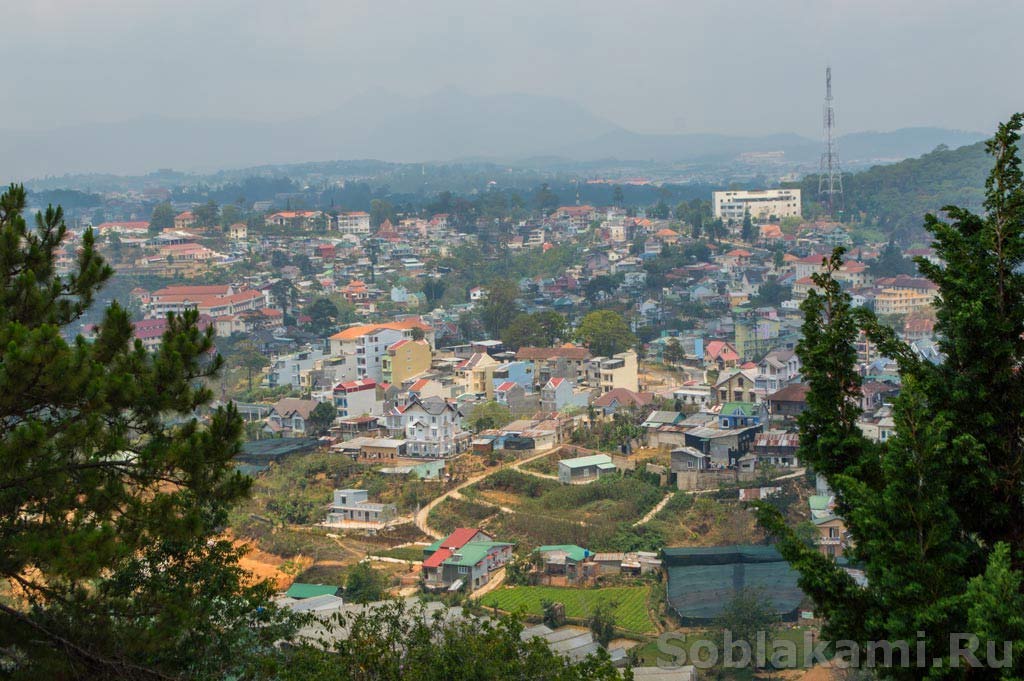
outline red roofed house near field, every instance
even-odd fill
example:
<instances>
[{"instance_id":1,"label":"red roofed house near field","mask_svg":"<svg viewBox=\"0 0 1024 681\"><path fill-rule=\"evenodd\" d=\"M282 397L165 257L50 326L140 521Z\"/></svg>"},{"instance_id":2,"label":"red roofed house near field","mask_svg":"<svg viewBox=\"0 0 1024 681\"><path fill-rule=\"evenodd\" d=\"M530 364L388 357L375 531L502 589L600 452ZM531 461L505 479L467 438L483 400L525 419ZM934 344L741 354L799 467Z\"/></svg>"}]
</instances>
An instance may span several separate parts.
<instances>
[{"instance_id":1,"label":"red roofed house near field","mask_svg":"<svg viewBox=\"0 0 1024 681\"><path fill-rule=\"evenodd\" d=\"M512 543L496 542L489 534L474 528L458 528L447 537L434 543L424 549L423 574L425 587L429 590L442 590L457 591L465 586L470 592L488 582L493 572L506 564L512 557Z\"/></svg>"}]
</instances>

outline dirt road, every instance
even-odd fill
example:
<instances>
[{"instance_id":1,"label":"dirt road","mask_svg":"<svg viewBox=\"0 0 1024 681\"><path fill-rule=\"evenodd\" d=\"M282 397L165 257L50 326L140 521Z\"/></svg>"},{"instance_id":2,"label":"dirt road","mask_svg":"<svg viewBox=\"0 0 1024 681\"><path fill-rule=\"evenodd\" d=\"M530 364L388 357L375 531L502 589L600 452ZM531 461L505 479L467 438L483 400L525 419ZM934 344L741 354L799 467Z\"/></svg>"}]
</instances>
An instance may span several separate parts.
<instances>
[{"instance_id":1,"label":"dirt road","mask_svg":"<svg viewBox=\"0 0 1024 681\"><path fill-rule=\"evenodd\" d=\"M643 525L651 520L664 508L674 495L674 492L670 492L642 518L633 524L634 527Z\"/></svg>"},{"instance_id":2,"label":"dirt road","mask_svg":"<svg viewBox=\"0 0 1024 681\"><path fill-rule=\"evenodd\" d=\"M506 567L502 567L494 573L487 582L478 589L472 593L470 597L474 599L478 599L484 595L492 591L502 585L504 581L506 573Z\"/></svg>"},{"instance_id":3,"label":"dirt road","mask_svg":"<svg viewBox=\"0 0 1024 681\"><path fill-rule=\"evenodd\" d=\"M440 503L451 496L459 497L458 492L464 488L476 483L490 475L506 468L518 468L518 465L546 456L558 448L550 448L542 451L525 459L505 463L477 474L433 500L419 510L414 519L416 527L425 534L434 539L440 539L445 536L429 527L427 521L430 511Z\"/></svg>"}]
</instances>

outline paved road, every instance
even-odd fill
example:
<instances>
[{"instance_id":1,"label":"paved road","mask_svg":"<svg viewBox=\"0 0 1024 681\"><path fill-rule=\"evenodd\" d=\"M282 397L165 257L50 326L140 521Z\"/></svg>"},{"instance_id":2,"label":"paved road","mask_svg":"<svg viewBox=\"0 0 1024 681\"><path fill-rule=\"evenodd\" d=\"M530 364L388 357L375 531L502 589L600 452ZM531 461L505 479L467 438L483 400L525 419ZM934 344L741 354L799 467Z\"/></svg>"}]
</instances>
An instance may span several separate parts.
<instances>
[{"instance_id":1,"label":"paved road","mask_svg":"<svg viewBox=\"0 0 1024 681\"><path fill-rule=\"evenodd\" d=\"M513 467L518 468L518 465L546 456L557 449L557 447L544 450L528 458L503 464L497 467L486 470L472 477L433 500L419 510L414 519L415 525L421 532L434 539L440 539L445 536L429 527L427 521L430 511L437 505L449 497L455 495L458 499L458 492L463 489L502 469Z\"/></svg>"}]
</instances>

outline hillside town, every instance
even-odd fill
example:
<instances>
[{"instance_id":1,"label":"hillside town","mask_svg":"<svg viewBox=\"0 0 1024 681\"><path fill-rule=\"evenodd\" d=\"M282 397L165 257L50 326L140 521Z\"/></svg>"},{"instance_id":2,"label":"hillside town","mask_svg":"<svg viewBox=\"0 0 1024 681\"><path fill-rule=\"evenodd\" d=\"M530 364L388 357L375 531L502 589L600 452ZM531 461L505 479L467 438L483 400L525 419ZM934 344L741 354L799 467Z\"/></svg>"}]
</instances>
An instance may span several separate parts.
<instances>
[{"instance_id":1,"label":"hillside town","mask_svg":"<svg viewBox=\"0 0 1024 681\"><path fill-rule=\"evenodd\" d=\"M5 5L6 96L0 131L0 678L21 681L1016 681L1024 679L1024 115L1018 110L1024 3L881 3L519 2L33 1Z\"/></svg>"},{"instance_id":2,"label":"hillside town","mask_svg":"<svg viewBox=\"0 0 1024 681\"><path fill-rule=\"evenodd\" d=\"M254 480L254 498L232 517L231 534L258 549L248 565L277 581L286 605L298 612L357 612L366 596L351 602L353 570L371 570L374 599L422 597L455 609L474 603L511 613L522 607L535 625L525 631L573 660L604 648L617 666L657 667L654 636L684 626L711 626L730 610L730 593L765 591L772 597L768 617L799 633L820 626L813 604L797 587L796 576L751 519L750 502L773 503L814 548L863 581L858 565L843 562L852 542L828 484L800 459L799 417L808 406L800 356L802 303L816 290L835 248L845 249L844 262L829 273L856 305L872 309L923 362L942 361L934 334L936 285L916 275L911 257L937 261L930 249L904 249L827 218L804 219L800 189L722 190L675 207L568 204L535 209L517 220L414 211L282 210L270 200L244 207L159 202L150 219L105 220L90 227L127 287L135 339L148 350L159 348L172 316L193 312L226 361L212 407L231 405L245 422L245 440L236 467ZM895 431L892 406L902 384L898 365L863 334L855 346L862 388L857 425L868 439L883 444ZM615 634L599 642L587 627L599 603ZM65 263L72 263L81 234L71 233L64 247ZM675 678L693 680L697 671L685 666Z\"/></svg>"}]
</instances>

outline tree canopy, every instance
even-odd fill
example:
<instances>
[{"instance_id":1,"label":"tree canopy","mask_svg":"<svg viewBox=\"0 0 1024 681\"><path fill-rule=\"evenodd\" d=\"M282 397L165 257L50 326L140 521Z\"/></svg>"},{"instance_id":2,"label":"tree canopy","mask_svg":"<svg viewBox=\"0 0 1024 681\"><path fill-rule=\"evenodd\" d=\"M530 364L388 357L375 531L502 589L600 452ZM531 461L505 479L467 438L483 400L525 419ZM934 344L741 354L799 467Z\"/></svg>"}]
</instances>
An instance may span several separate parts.
<instances>
[{"instance_id":1,"label":"tree canopy","mask_svg":"<svg viewBox=\"0 0 1024 681\"><path fill-rule=\"evenodd\" d=\"M485 330L490 338L499 338L502 332L518 314L519 309L517 301L519 294L519 289L515 282L505 279L494 280L487 288L486 297L480 307L480 318Z\"/></svg>"},{"instance_id":2,"label":"tree canopy","mask_svg":"<svg viewBox=\"0 0 1024 681\"><path fill-rule=\"evenodd\" d=\"M65 277L56 272L56 253L66 232L61 209L50 207L27 226L24 188L12 185L0 198L0 419L4 424L0 446L0 575L18 585L23 607L0 603L0 657L6 673L26 678L119 677L226 675L250 654L268 646L283 634L274 608L267 606L268 587L246 587L232 544L216 538L229 506L246 495L250 484L231 465L240 448L241 421L233 408L217 408L205 427L191 416L212 398L203 381L218 374L222 360L210 358L213 331L200 332L195 311L168 318L170 324L157 351L149 352L134 338L128 313L116 302L109 306L90 343L80 337L68 343L60 333L78 321L113 272L96 252L91 231L85 232L74 271Z\"/></svg>"},{"instance_id":3,"label":"tree canopy","mask_svg":"<svg viewBox=\"0 0 1024 681\"><path fill-rule=\"evenodd\" d=\"M220 209L218 205L214 200L211 199L206 202L195 206L192 210L193 215L198 226L205 227L210 227L219 224Z\"/></svg>"},{"instance_id":4,"label":"tree canopy","mask_svg":"<svg viewBox=\"0 0 1024 681\"><path fill-rule=\"evenodd\" d=\"M499 428L509 423L514 419L511 410L507 407L493 400L474 405L467 418L467 423L473 431L478 432L486 429Z\"/></svg>"},{"instance_id":5,"label":"tree canopy","mask_svg":"<svg viewBox=\"0 0 1024 681\"><path fill-rule=\"evenodd\" d=\"M320 297L311 302L306 308L304 312L310 319L307 325L311 332L320 335L326 335L336 330L340 323L351 320L347 314L343 320L338 306L328 298Z\"/></svg>"},{"instance_id":6,"label":"tree canopy","mask_svg":"<svg viewBox=\"0 0 1024 681\"><path fill-rule=\"evenodd\" d=\"M163 202L156 205L152 212L149 229L153 233L158 233L163 230L173 228L176 215L174 210L170 203Z\"/></svg>"},{"instance_id":7,"label":"tree canopy","mask_svg":"<svg viewBox=\"0 0 1024 681\"><path fill-rule=\"evenodd\" d=\"M882 248L877 258L869 263L869 269L872 276L877 278L882 277L891 277L899 275L917 275L917 268L913 260L904 257L902 250L891 240L886 246Z\"/></svg>"},{"instance_id":8,"label":"tree canopy","mask_svg":"<svg viewBox=\"0 0 1024 681\"><path fill-rule=\"evenodd\" d=\"M940 147L918 158L907 159L894 164L878 165L866 171L843 176L845 213L875 226L887 235L903 243L910 243L924 236L921 227L924 214L948 204L961 205L973 210L981 209L985 195L985 178L991 166L983 142L954 149ZM803 191L805 216L814 213L819 179L817 175L808 175L800 185Z\"/></svg>"},{"instance_id":9,"label":"tree canopy","mask_svg":"<svg viewBox=\"0 0 1024 681\"><path fill-rule=\"evenodd\" d=\"M636 345L637 339L621 315L613 310L598 310L585 315L576 330L577 339L589 348L595 356L610 356L628 350Z\"/></svg>"},{"instance_id":10,"label":"tree canopy","mask_svg":"<svg viewBox=\"0 0 1024 681\"><path fill-rule=\"evenodd\" d=\"M330 402L320 402L312 409L308 420L311 431L315 434L322 434L328 431L337 416L337 408Z\"/></svg>"},{"instance_id":11,"label":"tree canopy","mask_svg":"<svg viewBox=\"0 0 1024 681\"><path fill-rule=\"evenodd\" d=\"M282 662L262 669L260 676L288 681L352 681L370 678L386 681L410 680L421 681L505 681L509 679L528 679L542 681L619 681L632 675L621 675L604 651L576 663L553 651L542 638L521 639L522 624L515 619L482 617L449 619L429 615L422 604L410 606L397 600L354 615L332 619L323 629L325 652L312 647L304 647L287 656ZM347 632L344 637L330 636L341 628Z\"/></svg>"},{"instance_id":12,"label":"tree canopy","mask_svg":"<svg viewBox=\"0 0 1024 681\"><path fill-rule=\"evenodd\" d=\"M985 186L984 216L953 205L944 209L949 222L928 214L924 224L944 265L918 258L919 271L938 286L936 334L945 360L937 364L921 360L868 310L855 309L834 277L843 257L841 248L830 258L826 272L813 275L818 289L803 304L803 339L797 347L810 388L806 410L800 417L800 457L828 480L852 541L846 557L863 568L869 584L862 588L832 560L806 545L767 504L759 507L759 521L780 538L780 551L801 572L800 585L827 619L826 637L856 641L917 640L921 631L930 655L949 656L951 633L974 632L981 638L981 657L987 641L994 641L1002 658L1002 641L1024 644L1020 589L1024 559L1024 505L1020 502L1024 475L1024 373L1020 369L1024 354L1024 192L1017 144L1024 116L1017 114L985 145L995 162ZM903 388L894 405L895 434L882 444L867 439L857 426L862 378L856 366L855 339L862 328L884 355L898 361ZM1011 669L971 669L972 676L1020 676L1024 662L1016 655ZM920 668L875 669L889 677L918 678Z\"/></svg>"},{"instance_id":13,"label":"tree canopy","mask_svg":"<svg viewBox=\"0 0 1024 681\"><path fill-rule=\"evenodd\" d=\"M566 319L560 314L553 311L543 311L531 314L521 314L515 317L502 332L501 337L504 344L515 350L523 346L549 347L566 335Z\"/></svg>"}]
</instances>

